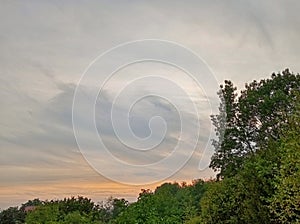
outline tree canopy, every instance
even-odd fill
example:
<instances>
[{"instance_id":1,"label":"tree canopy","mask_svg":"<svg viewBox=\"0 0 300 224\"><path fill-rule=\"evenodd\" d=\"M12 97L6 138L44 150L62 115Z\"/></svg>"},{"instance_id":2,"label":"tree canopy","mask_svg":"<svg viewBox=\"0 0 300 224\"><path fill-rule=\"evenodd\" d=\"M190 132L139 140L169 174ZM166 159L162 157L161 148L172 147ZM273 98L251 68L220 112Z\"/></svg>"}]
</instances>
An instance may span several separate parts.
<instances>
[{"instance_id":1,"label":"tree canopy","mask_svg":"<svg viewBox=\"0 0 300 224\"><path fill-rule=\"evenodd\" d=\"M246 160L245 159L264 147L271 140L277 141L287 121L287 117L294 113L295 107L296 94L300 92L300 74L295 75L287 69L281 73L272 74L271 78L258 81L255 80L249 84L245 84L245 89L238 94L237 89L230 80L226 80L225 84L220 86L219 94L221 101L218 115L212 115L212 119L218 139L214 140L213 144L215 148L215 152L211 160L210 167L219 172L218 177L221 178L232 176L236 174Z\"/></svg>"}]
</instances>

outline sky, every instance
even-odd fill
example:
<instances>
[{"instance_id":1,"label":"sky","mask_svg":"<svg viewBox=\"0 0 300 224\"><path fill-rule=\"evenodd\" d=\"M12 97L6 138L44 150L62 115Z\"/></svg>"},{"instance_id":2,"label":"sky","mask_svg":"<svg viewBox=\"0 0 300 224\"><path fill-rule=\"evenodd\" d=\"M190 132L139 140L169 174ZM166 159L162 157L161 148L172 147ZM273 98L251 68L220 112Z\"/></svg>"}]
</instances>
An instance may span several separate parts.
<instances>
[{"instance_id":1,"label":"sky","mask_svg":"<svg viewBox=\"0 0 300 224\"><path fill-rule=\"evenodd\" d=\"M208 167L210 157L213 152L211 144L213 133L209 115L217 113L218 99L216 94L219 85L226 79L231 79L240 90L245 83L268 77L274 72L279 72L287 68L297 74L300 70L299 58L300 54L300 3L295 0L237 1L26 1L4 1L0 3L0 150L0 208L17 205L34 198L51 199L79 195L91 197L96 202L112 196L135 200L141 188L153 188L164 181L188 181L199 178L209 179L215 175Z\"/></svg>"}]
</instances>

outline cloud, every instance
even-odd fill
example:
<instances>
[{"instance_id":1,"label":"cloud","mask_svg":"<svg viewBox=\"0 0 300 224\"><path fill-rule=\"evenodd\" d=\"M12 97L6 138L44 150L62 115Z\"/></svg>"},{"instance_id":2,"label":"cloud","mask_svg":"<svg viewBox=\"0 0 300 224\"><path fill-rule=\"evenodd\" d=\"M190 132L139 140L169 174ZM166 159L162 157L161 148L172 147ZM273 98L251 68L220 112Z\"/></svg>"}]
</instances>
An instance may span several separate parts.
<instances>
[{"instance_id":1,"label":"cloud","mask_svg":"<svg viewBox=\"0 0 300 224\"><path fill-rule=\"evenodd\" d=\"M58 94L42 104L38 103L35 108L30 111L30 120L22 120L21 130L24 129L21 133L16 132L11 136L3 136L1 140L5 143L10 150L6 152L6 147L2 149L3 155L0 160L2 168L9 170L12 175L3 177L5 180L19 182L20 176L27 172L26 170L31 169L31 175L26 177L28 181L42 181L53 178L57 179L79 177L79 175L88 175L89 169L83 159L78 149L73 132L72 121L72 103L74 91L76 86L71 84L56 83ZM153 142L158 142L162 137L162 142L152 150L140 151L133 150L123 145L117 137L110 119L111 113L111 108L115 99L105 92L101 94L103 100L96 107L96 123L100 135L108 149L118 158L133 164L147 164L159 161L172 153L179 141L186 142L184 147L191 147L188 142L193 139L194 133L185 133L185 138L177 139L181 136L180 129L180 122L186 123L191 128L197 124L197 118L195 114L190 114L184 111L181 119L173 106L166 101L158 98L152 97L146 98L140 102L133 108L129 117L129 123L134 134L143 138L148 137L151 132L150 127L153 131L152 140L147 142L153 146ZM84 126L86 123L86 113L82 113L80 119L81 128L85 129L84 134L90 145L96 150L105 150L98 147L97 140L90 137L92 130ZM122 114L126 114L130 102L124 102L123 100L121 105L114 105L117 112L115 122L120 122L119 118L122 119ZM159 116L163 118L167 125L167 131L165 134L158 131L161 126L161 121L153 122L149 125L150 119L154 116ZM126 135L124 126L120 130L126 138L122 139L130 145L134 140L131 135ZM134 183L135 175L130 173L130 177ZM85 103L88 99L90 93L86 92L87 99L82 99ZM133 93L138 97L141 93L137 91ZM157 170L164 169L169 167L157 167ZM82 166L87 173L82 172ZM147 181L147 172L144 177ZM143 144L139 147L146 148ZM99 160L105 160L105 158L99 158ZM204 138L207 134L202 133ZM87 105L83 105L83 110L86 106Z\"/></svg>"}]
</instances>

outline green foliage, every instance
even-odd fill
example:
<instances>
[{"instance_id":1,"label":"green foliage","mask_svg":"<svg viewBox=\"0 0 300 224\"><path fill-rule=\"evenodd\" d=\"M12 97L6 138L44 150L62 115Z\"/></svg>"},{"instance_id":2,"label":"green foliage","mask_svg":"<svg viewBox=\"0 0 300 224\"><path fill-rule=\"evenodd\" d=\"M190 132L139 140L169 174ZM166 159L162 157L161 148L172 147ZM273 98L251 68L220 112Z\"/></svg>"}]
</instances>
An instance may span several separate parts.
<instances>
[{"instance_id":1,"label":"green foliage","mask_svg":"<svg viewBox=\"0 0 300 224\"><path fill-rule=\"evenodd\" d=\"M196 216L194 217L193 217L185 222L183 223L188 224L200 224L204 223L203 220L200 216Z\"/></svg>"},{"instance_id":2,"label":"green foliage","mask_svg":"<svg viewBox=\"0 0 300 224\"><path fill-rule=\"evenodd\" d=\"M230 81L225 81L225 87L220 87L224 96L223 103L220 107L220 114L212 117L217 130L218 140L214 142L216 150L210 165L216 170L220 170L220 176L223 180L212 184L201 200L201 223L299 223L300 218L300 177L300 154L299 139L300 128L299 111L300 76L291 74L287 69L283 74L273 75L271 79L255 81L246 86L246 90L242 91L239 97L235 99L235 89ZM224 119L225 107L229 116ZM224 134L223 140L221 134Z\"/></svg>"},{"instance_id":3,"label":"green foliage","mask_svg":"<svg viewBox=\"0 0 300 224\"><path fill-rule=\"evenodd\" d=\"M0 216L0 224L13 224L24 223L25 215L26 214L22 211L17 208L19 207L11 207L5 210L1 211Z\"/></svg>"},{"instance_id":4,"label":"green foliage","mask_svg":"<svg viewBox=\"0 0 300 224\"><path fill-rule=\"evenodd\" d=\"M268 199L274 194L274 177L277 172L278 166L276 152L267 149L261 153L254 155L248 159L238 173L234 177L225 178L221 181L213 182L209 187L207 191L204 195L201 201L201 215L204 224L205 223L271 223L271 216Z\"/></svg>"},{"instance_id":5,"label":"green foliage","mask_svg":"<svg viewBox=\"0 0 300 224\"><path fill-rule=\"evenodd\" d=\"M59 215L58 203L46 203L46 204L39 206L34 210L28 213L26 217L26 223L29 224L48 224L57 223Z\"/></svg>"},{"instance_id":6,"label":"green foliage","mask_svg":"<svg viewBox=\"0 0 300 224\"><path fill-rule=\"evenodd\" d=\"M99 212L98 214L97 206L89 199L84 197L78 196L77 198L73 197L55 201L45 202L38 206L32 211L28 212L26 219L26 224L52 224L57 223L61 224L72 223L85 223L89 224L96 223L100 223Z\"/></svg>"},{"instance_id":7,"label":"green foliage","mask_svg":"<svg viewBox=\"0 0 300 224\"><path fill-rule=\"evenodd\" d=\"M89 214L93 213L95 206L94 202L91 201L91 199L85 197L79 196L77 198L73 197L69 198L66 198L58 203L60 213L66 214L71 213L77 211L81 213L79 214Z\"/></svg>"},{"instance_id":8,"label":"green foliage","mask_svg":"<svg viewBox=\"0 0 300 224\"><path fill-rule=\"evenodd\" d=\"M143 190L140 194L137 202L131 204L123 213L119 215L115 221L115 223L177 223L183 223L188 220L190 221L196 216L200 214L199 202L206 188L206 183L202 181L198 180L189 185L186 184L180 185L177 183L166 183L156 188L157 189L153 192L149 190Z\"/></svg>"},{"instance_id":9,"label":"green foliage","mask_svg":"<svg viewBox=\"0 0 300 224\"><path fill-rule=\"evenodd\" d=\"M286 124L287 117L294 112L295 92L300 92L300 75L295 75L289 72L289 70L285 70L282 74L272 74L271 79L262 79L259 83L255 80L249 84L246 84L246 89L237 94L236 89L231 81L225 81L225 85L221 87L219 94L221 101L218 115L213 115L212 118L213 123L216 128L216 132L218 139L213 141L215 152L211 161L210 167L219 172L218 178L231 177L237 174L244 163L246 158L250 156L268 144L269 141L278 141L283 128Z\"/></svg>"},{"instance_id":10,"label":"green foliage","mask_svg":"<svg viewBox=\"0 0 300 224\"><path fill-rule=\"evenodd\" d=\"M281 163L276 178L275 192L269 201L271 202L270 207L273 216L273 220L277 223L300 223L300 156L300 140L299 136L300 130L300 105L299 103L297 112L289 120L289 126L288 130L284 133L279 150L281 154Z\"/></svg>"},{"instance_id":11,"label":"green foliage","mask_svg":"<svg viewBox=\"0 0 300 224\"><path fill-rule=\"evenodd\" d=\"M92 224L97 223L91 219L93 218L88 216L80 214L79 210L74 212L68 213L64 218L64 220L60 223L65 224Z\"/></svg>"}]
</instances>

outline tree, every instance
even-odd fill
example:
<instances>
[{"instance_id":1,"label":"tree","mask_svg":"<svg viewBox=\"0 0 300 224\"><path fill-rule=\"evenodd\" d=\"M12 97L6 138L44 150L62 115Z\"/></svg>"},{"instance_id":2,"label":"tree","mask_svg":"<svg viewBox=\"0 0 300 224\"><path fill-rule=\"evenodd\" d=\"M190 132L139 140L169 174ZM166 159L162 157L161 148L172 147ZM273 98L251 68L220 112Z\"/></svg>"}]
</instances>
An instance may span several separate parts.
<instances>
[{"instance_id":1,"label":"tree","mask_svg":"<svg viewBox=\"0 0 300 224\"><path fill-rule=\"evenodd\" d=\"M230 81L226 81L220 92L222 101L219 114L212 117L217 133L218 139L213 142L216 149L211 162L211 167L220 172L219 177L220 181L213 183L201 199L201 215L199 220L203 223L299 223L300 217L300 195L299 191L300 185L300 171L299 112L300 76L291 74L287 69L282 74L272 75L271 79L256 81L246 85L246 89L238 96L234 93L236 89Z\"/></svg>"},{"instance_id":2,"label":"tree","mask_svg":"<svg viewBox=\"0 0 300 224\"><path fill-rule=\"evenodd\" d=\"M221 104L219 108L219 115L212 115L212 121L216 129L217 139L213 141L215 152L211 160L210 167L219 172L218 178L230 177L235 175L242 166L245 160L244 158L249 157L257 151L261 149L272 140L277 141L280 137L282 127L286 125L287 117L294 112L295 92L300 92L300 74L294 75L287 69L280 74L272 74L271 79L262 79L259 83L255 80L249 84L246 84L246 89L237 94L236 89L231 81L225 81L225 85L220 88L219 95L221 99Z\"/></svg>"},{"instance_id":3,"label":"tree","mask_svg":"<svg viewBox=\"0 0 300 224\"><path fill-rule=\"evenodd\" d=\"M116 223L152 223L163 224L168 223L172 224L189 222L195 221L194 217L200 215L199 202L207 187L205 182L200 180L194 180L191 185L184 183L180 184L176 183L165 183L157 187L153 193L151 190L142 190L138 198L138 201L129 205L114 221Z\"/></svg>"},{"instance_id":4,"label":"tree","mask_svg":"<svg viewBox=\"0 0 300 224\"><path fill-rule=\"evenodd\" d=\"M22 211L17 208L19 207L9 207L9 208L2 211L1 210L0 217L0 224L13 224L24 223L25 215L26 214Z\"/></svg>"},{"instance_id":5,"label":"tree","mask_svg":"<svg viewBox=\"0 0 300 224\"><path fill-rule=\"evenodd\" d=\"M56 201L55 203L51 202L47 202L44 204L39 206L34 210L30 212L26 215L26 224L51 224L58 223L59 219L59 213L58 204Z\"/></svg>"},{"instance_id":6,"label":"tree","mask_svg":"<svg viewBox=\"0 0 300 224\"><path fill-rule=\"evenodd\" d=\"M210 167L217 171L221 171L217 176L218 179L227 175L236 173L241 161L240 157L236 155L241 150L238 150L242 147L241 142L237 141L237 136L239 136L238 121L238 115L237 111L238 106L236 97L237 97L236 88L231 81L225 80L225 86L221 85L218 94L220 98L221 102L219 109L219 114L211 116L213 124L215 127L216 136L219 138L217 140L213 140L212 144L215 148L215 152L211 160Z\"/></svg>"},{"instance_id":7,"label":"tree","mask_svg":"<svg viewBox=\"0 0 300 224\"><path fill-rule=\"evenodd\" d=\"M268 200L273 194L273 188L272 181L273 171L272 167L277 165L265 159L265 155L256 155L246 161L242 169L234 177L226 178L220 181L212 182L207 191L201 199L201 213L202 223L247 223L251 224L260 223L270 223L271 218L271 214L268 207Z\"/></svg>"},{"instance_id":8,"label":"tree","mask_svg":"<svg viewBox=\"0 0 300 224\"><path fill-rule=\"evenodd\" d=\"M57 204L59 204L59 209L60 213L66 214L77 211L81 213L82 214L89 214L94 212L95 210L95 205L93 201L92 203L92 200L86 197L79 196L77 197L65 198Z\"/></svg>"},{"instance_id":9,"label":"tree","mask_svg":"<svg viewBox=\"0 0 300 224\"><path fill-rule=\"evenodd\" d=\"M76 223L100 223L100 216L98 208L89 198L78 196L77 198L73 197L69 198L64 198L63 200L47 201L43 202L41 205L37 206L34 210L27 213L26 220L26 224L53 224Z\"/></svg>"},{"instance_id":10,"label":"tree","mask_svg":"<svg viewBox=\"0 0 300 224\"><path fill-rule=\"evenodd\" d=\"M117 217L114 221L114 223L120 224L125 223L132 223L139 224L146 223L144 224L156 223L160 223L160 218L156 208L156 203L154 195L152 191L148 190L142 189L141 193L139 194L138 201L129 205L127 209Z\"/></svg>"},{"instance_id":11,"label":"tree","mask_svg":"<svg viewBox=\"0 0 300 224\"><path fill-rule=\"evenodd\" d=\"M123 198L121 199L110 197L109 197L106 202L101 202L103 203L99 206L98 207L99 218L102 222L107 223L116 218L124 211L126 210L129 205L129 202Z\"/></svg>"}]
</instances>

